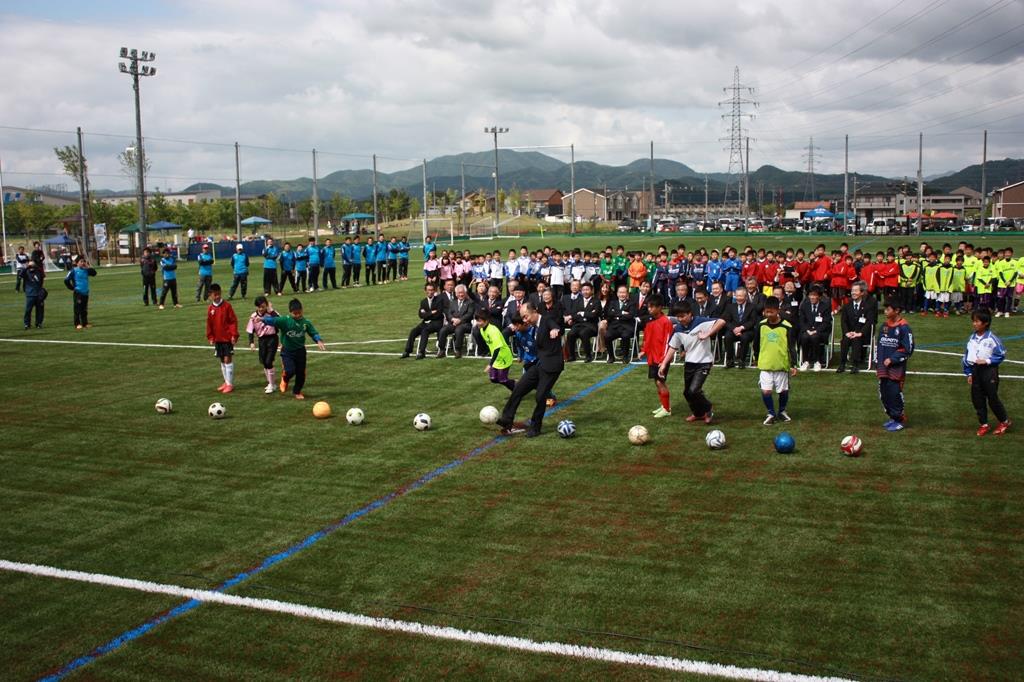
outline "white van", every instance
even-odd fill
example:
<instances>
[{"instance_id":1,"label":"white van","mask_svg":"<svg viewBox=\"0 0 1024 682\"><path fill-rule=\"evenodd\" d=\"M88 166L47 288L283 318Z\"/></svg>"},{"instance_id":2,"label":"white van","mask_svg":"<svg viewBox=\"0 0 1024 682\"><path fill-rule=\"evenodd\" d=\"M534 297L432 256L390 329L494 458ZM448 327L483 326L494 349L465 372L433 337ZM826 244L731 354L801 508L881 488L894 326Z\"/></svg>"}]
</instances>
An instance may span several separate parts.
<instances>
[{"instance_id":1,"label":"white van","mask_svg":"<svg viewBox=\"0 0 1024 682\"><path fill-rule=\"evenodd\" d=\"M888 233L889 229L889 225L885 219L874 219L866 228L866 234L872 234L883 235Z\"/></svg>"}]
</instances>

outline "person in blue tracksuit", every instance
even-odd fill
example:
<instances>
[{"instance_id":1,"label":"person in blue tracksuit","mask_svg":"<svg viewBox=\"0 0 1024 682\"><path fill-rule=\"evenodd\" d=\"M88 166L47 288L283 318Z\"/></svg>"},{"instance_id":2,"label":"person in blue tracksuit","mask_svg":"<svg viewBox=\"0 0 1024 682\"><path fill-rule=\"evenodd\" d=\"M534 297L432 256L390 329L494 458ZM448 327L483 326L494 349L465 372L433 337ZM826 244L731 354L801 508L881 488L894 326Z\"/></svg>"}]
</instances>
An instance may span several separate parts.
<instances>
[{"instance_id":1,"label":"person in blue tracksuit","mask_svg":"<svg viewBox=\"0 0 1024 682\"><path fill-rule=\"evenodd\" d=\"M387 263L388 251L388 245L382 234L378 239L375 245L375 260L377 268L377 277L378 283L384 283L388 281Z\"/></svg>"},{"instance_id":2,"label":"person in blue tracksuit","mask_svg":"<svg viewBox=\"0 0 1024 682\"><path fill-rule=\"evenodd\" d=\"M336 249L331 239L327 238L321 250L321 258L323 271L322 288L326 291L329 279L331 284L331 288L336 289L338 288L336 276Z\"/></svg>"},{"instance_id":3,"label":"person in blue tracksuit","mask_svg":"<svg viewBox=\"0 0 1024 682\"><path fill-rule=\"evenodd\" d=\"M160 292L159 309L163 310L168 292L170 292L175 309L180 307L178 296L176 276L177 262L176 258L172 255L170 249L164 248L161 253L160 265L163 285Z\"/></svg>"},{"instance_id":4,"label":"person in blue tracksuit","mask_svg":"<svg viewBox=\"0 0 1024 682\"><path fill-rule=\"evenodd\" d=\"M724 275L723 264L719 257L717 250L711 250L710 259L706 264L706 279L708 289L714 282L719 282L724 286Z\"/></svg>"},{"instance_id":5,"label":"person in blue tracksuit","mask_svg":"<svg viewBox=\"0 0 1024 682\"><path fill-rule=\"evenodd\" d=\"M353 273L355 273L354 283L358 284L359 274L359 267L358 262L358 256L354 258L353 254L358 247L353 245L351 237L346 236L341 247L341 252L343 268L342 283L342 287L346 288L353 283Z\"/></svg>"},{"instance_id":6,"label":"person in blue tracksuit","mask_svg":"<svg viewBox=\"0 0 1024 682\"><path fill-rule=\"evenodd\" d=\"M323 256L322 249L317 245L314 237L310 237L307 244L306 249L308 276L308 292L318 291L320 287L319 279L321 271Z\"/></svg>"},{"instance_id":7,"label":"person in blue tracksuit","mask_svg":"<svg viewBox=\"0 0 1024 682\"><path fill-rule=\"evenodd\" d=\"M376 271L376 248L372 237L368 236L365 243L359 252L362 256L365 263L365 281L366 285L371 285L371 279L373 284L377 284Z\"/></svg>"},{"instance_id":8,"label":"person in blue tracksuit","mask_svg":"<svg viewBox=\"0 0 1024 682\"><path fill-rule=\"evenodd\" d=\"M294 293L298 290L295 274L295 252L291 250L291 243L286 241L283 246L283 249L280 256L282 275L278 285L278 295L282 293L286 282L290 284Z\"/></svg>"},{"instance_id":9,"label":"person in blue tracksuit","mask_svg":"<svg viewBox=\"0 0 1024 682\"><path fill-rule=\"evenodd\" d=\"M23 285L25 297L24 326L26 330L30 329L33 309L35 312L35 328L42 328L44 319L46 292L44 285L45 271L36 261L27 260L25 268L18 270L17 276Z\"/></svg>"},{"instance_id":10,"label":"person in blue tracksuit","mask_svg":"<svg viewBox=\"0 0 1024 682\"><path fill-rule=\"evenodd\" d=\"M249 269L249 259L242 244L236 244L236 251L231 257L231 264L233 276L232 284L229 293L229 299L233 299L236 291L241 287L241 297L245 300L247 293L247 284Z\"/></svg>"},{"instance_id":11,"label":"person in blue tracksuit","mask_svg":"<svg viewBox=\"0 0 1024 682\"><path fill-rule=\"evenodd\" d=\"M1006 349L1001 339L990 331L992 315L986 310L975 310L972 316L972 324L974 332L968 340L962 362L963 371L971 388L971 397L979 422L979 428L975 435L981 437L989 434L988 411L989 406L997 418L998 424L993 432L997 436L1005 434L1011 424L1007 411L998 395L999 379L999 367L1006 358Z\"/></svg>"},{"instance_id":12,"label":"person in blue tracksuit","mask_svg":"<svg viewBox=\"0 0 1024 682\"><path fill-rule=\"evenodd\" d=\"M881 324L876 348L877 376L879 380L879 395L884 409L889 419L883 426L887 431L894 432L904 430L906 422L903 388L907 370L907 362L914 350L913 334L902 314L901 302L894 300L887 300L884 307L885 323Z\"/></svg>"},{"instance_id":13,"label":"person in blue tracksuit","mask_svg":"<svg viewBox=\"0 0 1024 682\"><path fill-rule=\"evenodd\" d=\"M75 266L66 276L65 283L73 292L74 318L74 325L78 331L92 326L88 320L88 308L90 289L89 277L96 277L97 271L91 267L83 256L78 256L75 260Z\"/></svg>"},{"instance_id":14,"label":"person in blue tracksuit","mask_svg":"<svg viewBox=\"0 0 1024 682\"><path fill-rule=\"evenodd\" d=\"M436 246L433 242L433 238L429 235L425 239L425 241L422 247L423 257L424 262L430 259L430 253L436 250Z\"/></svg>"},{"instance_id":15,"label":"person in blue tracksuit","mask_svg":"<svg viewBox=\"0 0 1024 682\"><path fill-rule=\"evenodd\" d=\"M734 251L730 251L727 255L727 257L722 263L722 269L724 277L725 290L731 292L740 287L742 266Z\"/></svg>"},{"instance_id":16,"label":"person in blue tracksuit","mask_svg":"<svg viewBox=\"0 0 1024 682\"><path fill-rule=\"evenodd\" d=\"M268 238L262 253L264 259L263 268L263 283L264 295L269 296L275 293L279 296L281 295L277 269L281 254L281 250L275 243L274 238Z\"/></svg>"},{"instance_id":17,"label":"person in blue tracksuit","mask_svg":"<svg viewBox=\"0 0 1024 682\"><path fill-rule=\"evenodd\" d=\"M203 243L200 252L197 257L198 267L198 282L195 297L196 302L208 300L209 292L209 288L212 283L212 279L214 259L209 243Z\"/></svg>"},{"instance_id":18,"label":"person in blue tracksuit","mask_svg":"<svg viewBox=\"0 0 1024 682\"><path fill-rule=\"evenodd\" d=\"M387 277L389 281L397 281L398 277L398 259L400 250L400 246L396 237L392 237L388 243L386 248L387 260Z\"/></svg>"},{"instance_id":19,"label":"person in blue tracksuit","mask_svg":"<svg viewBox=\"0 0 1024 682\"><path fill-rule=\"evenodd\" d=\"M410 245L408 241L408 237L403 237L399 243L398 260L398 274L400 279L404 281L408 279Z\"/></svg>"},{"instance_id":20,"label":"person in blue tracksuit","mask_svg":"<svg viewBox=\"0 0 1024 682\"><path fill-rule=\"evenodd\" d=\"M308 252L303 244L299 243L296 248L295 253L295 277L299 291L305 291L307 284L308 258Z\"/></svg>"}]
</instances>

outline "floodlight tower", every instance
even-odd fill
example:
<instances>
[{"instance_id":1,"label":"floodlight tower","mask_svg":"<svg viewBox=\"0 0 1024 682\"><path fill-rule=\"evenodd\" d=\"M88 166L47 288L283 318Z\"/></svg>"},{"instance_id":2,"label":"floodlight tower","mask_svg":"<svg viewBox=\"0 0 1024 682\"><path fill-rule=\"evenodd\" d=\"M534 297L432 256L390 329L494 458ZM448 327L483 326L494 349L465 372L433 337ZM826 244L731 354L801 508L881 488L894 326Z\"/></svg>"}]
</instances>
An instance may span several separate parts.
<instances>
[{"instance_id":1,"label":"floodlight tower","mask_svg":"<svg viewBox=\"0 0 1024 682\"><path fill-rule=\"evenodd\" d=\"M138 225L142 247L148 246L148 237L146 227L146 214L144 176L144 152L142 141L139 78L143 77L156 76L157 68L144 63L155 61L155 52L143 51L121 47L119 57L129 62L118 62L120 72L131 75L133 80L136 128L136 148L135 158L136 162L137 184L136 188L138 208Z\"/></svg>"},{"instance_id":2,"label":"floodlight tower","mask_svg":"<svg viewBox=\"0 0 1024 682\"><path fill-rule=\"evenodd\" d=\"M509 133L509 128L505 127L492 126L484 128L485 134L492 134L494 142L494 181L495 207L494 230L495 237L498 233L499 226L500 208L498 194L499 190L498 167L498 134Z\"/></svg>"}]
</instances>

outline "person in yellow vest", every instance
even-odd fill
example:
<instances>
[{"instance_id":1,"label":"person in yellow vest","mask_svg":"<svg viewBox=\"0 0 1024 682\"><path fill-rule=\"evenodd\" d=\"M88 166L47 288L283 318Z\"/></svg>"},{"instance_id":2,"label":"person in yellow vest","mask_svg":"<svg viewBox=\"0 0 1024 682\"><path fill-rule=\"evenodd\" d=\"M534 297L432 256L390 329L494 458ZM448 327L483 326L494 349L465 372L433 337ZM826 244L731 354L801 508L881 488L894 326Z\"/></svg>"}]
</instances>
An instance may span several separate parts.
<instances>
[{"instance_id":1,"label":"person in yellow vest","mask_svg":"<svg viewBox=\"0 0 1024 682\"><path fill-rule=\"evenodd\" d=\"M937 299L938 303L937 317L941 316L948 319L950 306L954 274L954 269L951 260L951 253L943 253L942 263L938 269L936 278L938 287Z\"/></svg>"},{"instance_id":2,"label":"person in yellow vest","mask_svg":"<svg viewBox=\"0 0 1024 682\"><path fill-rule=\"evenodd\" d=\"M973 275L973 286L976 292L975 309L980 310L986 309L991 310L993 301L992 300L993 279L995 275L994 271L991 265L991 259L988 254L984 254L981 258L980 264L976 265Z\"/></svg>"},{"instance_id":3,"label":"person in yellow vest","mask_svg":"<svg viewBox=\"0 0 1024 682\"><path fill-rule=\"evenodd\" d=\"M923 265L923 276L924 300L920 315L926 316L932 309L935 312L937 317L941 317L938 298L939 290L939 281L938 276L941 265L937 257L936 251L928 252L927 259Z\"/></svg>"},{"instance_id":4,"label":"person in yellow vest","mask_svg":"<svg viewBox=\"0 0 1024 682\"><path fill-rule=\"evenodd\" d=\"M965 265L965 256L958 253L952 272L950 290L950 307L959 315L963 314L966 295L968 275L968 271Z\"/></svg>"},{"instance_id":5,"label":"person in yellow vest","mask_svg":"<svg viewBox=\"0 0 1024 682\"><path fill-rule=\"evenodd\" d=\"M964 246L963 259L963 265L966 277L963 299L965 309L969 312L976 308L976 294L973 284L973 279L975 271L980 263L980 259L976 254L972 244L968 243Z\"/></svg>"},{"instance_id":6,"label":"person in yellow vest","mask_svg":"<svg viewBox=\"0 0 1024 682\"><path fill-rule=\"evenodd\" d=\"M920 274L920 267L915 257L912 253L907 253L901 261L899 265L899 298L903 311L907 313L913 313L916 306L916 289Z\"/></svg>"},{"instance_id":7,"label":"person in yellow vest","mask_svg":"<svg viewBox=\"0 0 1024 682\"><path fill-rule=\"evenodd\" d=\"M1016 293L1017 273L1017 266L1012 247L1008 247L1002 251L1002 256L993 266L995 271L997 291L997 311L994 316L998 317L1001 313L1005 317L1010 317Z\"/></svg>"}]
</instances>

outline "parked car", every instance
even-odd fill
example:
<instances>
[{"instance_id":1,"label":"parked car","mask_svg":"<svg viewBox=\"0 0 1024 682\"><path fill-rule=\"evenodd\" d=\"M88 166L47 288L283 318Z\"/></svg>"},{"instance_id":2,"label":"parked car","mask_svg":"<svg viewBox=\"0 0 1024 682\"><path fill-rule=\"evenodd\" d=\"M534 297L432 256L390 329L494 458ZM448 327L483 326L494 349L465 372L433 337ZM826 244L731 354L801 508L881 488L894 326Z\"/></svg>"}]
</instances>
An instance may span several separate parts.
<instances>
[{"instance_id":1,"label":"parked car","mask_svg":"<svg viewBox=\"0 0 1024 682\"><path fill-rule=\"evenodd\" d=\"M635 220L629 219L624 219L619 222L617 229L620 232L635 232L640 230L640 226Z\"/></svg>"}]
</instances>

